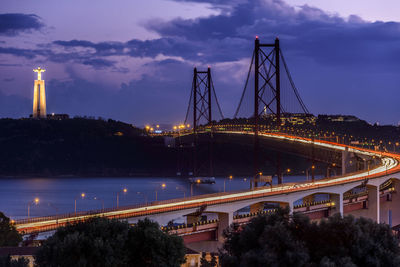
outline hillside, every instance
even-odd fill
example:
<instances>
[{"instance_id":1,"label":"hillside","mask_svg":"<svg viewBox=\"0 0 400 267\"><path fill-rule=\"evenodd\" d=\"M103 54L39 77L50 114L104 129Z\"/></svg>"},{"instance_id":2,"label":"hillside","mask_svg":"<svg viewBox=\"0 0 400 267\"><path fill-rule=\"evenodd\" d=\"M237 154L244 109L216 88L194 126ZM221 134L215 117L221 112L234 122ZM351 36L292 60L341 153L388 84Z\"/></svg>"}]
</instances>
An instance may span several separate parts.
<instances>
[{"instance_id":1,"label":"hillside","mask_svg":"<svg viewBox=\"0 0 400 267\"><path fill-rule=\"evenodd\" d=\"M0 119L0 176L90 176L94 177L107 176L174 176L178 170L187 173L190 169L192 153L190 148L185 152L178 148L169 148L165 146L163 137L148 137L142 130L122 122L111 120L100 120L80 118L63 120L5 119ZM216 140L214 147L214 163L215 175L224 176L232 174L239 175L248 175L253 172L253 153L252 146L247 144L230 144ZM301 174L301 167L309 161L290 155L282 155L282 168L290 167L293 171L297 170ZM276 169L266 157L262 165L264 170L273 173ZM198 150L198 158L204 158L208 156L207 144L203 144ZM275 153L264 148L262 153L274 159ZM208 175L208 168L200 168L200 175Z\"/></svg>"}]
</instances>

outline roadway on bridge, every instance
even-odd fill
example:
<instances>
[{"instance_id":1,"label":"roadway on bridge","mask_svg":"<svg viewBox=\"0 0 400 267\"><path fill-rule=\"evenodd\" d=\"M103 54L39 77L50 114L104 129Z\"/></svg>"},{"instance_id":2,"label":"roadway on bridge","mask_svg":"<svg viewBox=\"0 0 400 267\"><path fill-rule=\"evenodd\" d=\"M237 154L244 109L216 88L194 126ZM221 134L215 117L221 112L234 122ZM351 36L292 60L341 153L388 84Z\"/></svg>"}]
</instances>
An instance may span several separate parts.
<instances>
[{"instance_id":1,"label":"roadway on bridge","mask_svg":"<svg viewBox=\"0 0 400 267\"><path fill-rule=\"evenodd\" d=\"M285 193L308 190L336 185L377 178L389 174L400 172L400 155L391 153L375 151L361 148L353 147L326 141L316 140L279 133L260 133L259 137L272 138L277 140L297 142L305 144L318 146L325 148L343 151L347 148L349 152L353 152L369 156L373 156L381 158L381 165L371 170L354 173L345 176L328 178L311 182L284 184L271 187L261 187L250 190L203 195L182 199L175 199L150 203L152 204L133 207L125 207L115 210L104 212L80 214L76 216L58 216L40 217L16 221L15 224L18 231L27 233L32 232L38 232L52 230L60 226L98 216L103 216L109 218L130 218L155 214L179 210L192 209L205 205L209 206L226 203L256 198ZM226 134L245 135L252 135L253 133L238 131L225 131Z\"/></svg>"}]
</instances>

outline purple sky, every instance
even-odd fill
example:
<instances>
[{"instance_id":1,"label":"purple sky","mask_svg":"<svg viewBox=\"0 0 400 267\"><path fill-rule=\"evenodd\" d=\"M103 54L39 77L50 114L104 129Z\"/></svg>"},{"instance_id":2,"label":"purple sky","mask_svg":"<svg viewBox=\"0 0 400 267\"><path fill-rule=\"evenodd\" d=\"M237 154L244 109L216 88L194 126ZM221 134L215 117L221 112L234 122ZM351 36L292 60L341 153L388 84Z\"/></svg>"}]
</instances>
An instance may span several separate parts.
<instances>
[{"instance_id":1,"label":"purple sky","mask_svg":"<svg viewBox=\"0 0 400 267\"><path fill-rule=\"evenodd\" d=\"M254 36L259 35L262 42L271 42L278 35L293 77L303 99L311 112L315 114L353 114L372 123L378 121L382 124L397 124L400 120L400 25L399 4L394 0L389 0L383 5L377 1L355 0L320 1L312 0L220 0L186 0L175 1L157 0L135 1L129 0L107 1L72 0L66 1L42 0L4 1L0 17L0 117L29 116L32 108L33 68L39 66L48 69L43 76L46 81L48 112L105 117L140 125L147 123L177 123L183 121L190 92L193 67L204 68L212 66L214 84L225 116L232 117L244 84L253 46Z\"/></svg>"}]
</instances>

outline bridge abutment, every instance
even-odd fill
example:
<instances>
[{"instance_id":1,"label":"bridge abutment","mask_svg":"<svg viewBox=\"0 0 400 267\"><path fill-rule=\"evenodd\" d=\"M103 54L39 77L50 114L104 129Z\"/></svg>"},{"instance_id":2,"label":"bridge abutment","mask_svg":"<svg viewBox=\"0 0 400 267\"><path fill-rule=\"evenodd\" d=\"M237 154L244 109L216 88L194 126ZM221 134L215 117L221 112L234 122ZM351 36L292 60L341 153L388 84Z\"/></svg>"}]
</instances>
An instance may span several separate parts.
<instances>
[{"instance_id":1,"label":"bridge abutment","mask_svg":"<svg viewBox=\"0 0 400 267\"><path fill-rule=\"evenodd\" d=\"M379 223L380 221L380 196L379 185L377 186L373 186L369 185L367 186L368 194L368 206L366 218L367 217Z\"/></svg>"},{"instance_id":2,"label":"bridge abutment","mask_svg":"<svg viewBox=\"0 0 400 267\"><path fill-rule=\"evenodd\" d=\"M393 184L393 188L390 194L387 198L388 199L381 199L380 216L380 222L388 224L392 226L395 226L400 224L400 180L396 179L392 179Z\"/></svg>"},{"instance_id":3,"label":"bridge abutment","mask_svg":"<svg viewBox=\"0 0 400 267\"><path fill-rule=\"evenodd\" d=\"M220 212L219 214L218 212L218 225L217 236L217 240L220 242L224 242L225 239L223 235L223 231L229 227L233 222L233 212L224 213Z\"/></svg>"},{"instance_id":4,"label":"bridge abutment","mask_svg":"<svg viewBox=\"0 0 400 267\"><path fill-rule=\"evenodd\" d=\"M330 198L334 204L334 207L336 207L332 210L331 215L338 213L342 216L343 216L343 193L338 193L340 194L330 194Z\"/></svg>"}]
</instances>

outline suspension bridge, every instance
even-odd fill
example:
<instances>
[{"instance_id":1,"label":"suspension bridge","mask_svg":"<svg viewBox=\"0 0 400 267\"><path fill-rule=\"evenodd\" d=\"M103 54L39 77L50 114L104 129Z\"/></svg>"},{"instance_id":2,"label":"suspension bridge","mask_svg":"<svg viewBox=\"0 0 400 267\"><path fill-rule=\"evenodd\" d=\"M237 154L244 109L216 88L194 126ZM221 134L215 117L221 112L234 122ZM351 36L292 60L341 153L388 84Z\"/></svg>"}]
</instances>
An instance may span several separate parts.
<instances>
[{"instance_id":1,"label":"suspension bridge","mask_svg":"<svg viewBox=\"0 0 400 267\"><path fill-rule=\"evenodd\" d=\"M293 82L277 38L273 44L263 44L256 38L248 73L242 94L234 116L237 119L246 106L251 106L253 112L246 118L247 124L226 124L216 121L216 117L224 119L214 86L210 67L205 71L199 71L194 68L190 99L185 118L185 123L192 122L193 129L178 135L187 137L193 153L191 165L193 176L197 176L205 165L209 176L213 176L213 164L212 153L214 136L220 135L224 138L233 138L239 142L245 139L252 139L254 150L254 164L251 187L247 190L204 195L149 203L140 205L67 214L18 220L14 222L18 232L33 233L51 231L70 223L75 223L99 216L126 220L131 223L147 217L157 222L168 231L182 235L187 243L205 240L222 240L222 231L232 223L245 223L254 215L272 211L264 209L264 203L274 203L280 206L288 206L291 212L303 212L313 219L318 220L336 213L367 217L376 221L396 225L400 224L400 209L398 203L400 184L400 154L383 152L320 139L313 135L305 137L297 134L282 131L282 117L291 112L310 114ZM278 184L261 185L262 179L260 161L260 148L262 144L274 145L279 149L295 151L310 158L313 173L315 160L325 160L332 162L331 154L335 155L335 162L342 170L342 174L317 180L312 175L311 181L300 183L283 183L279 152L275 161ZM207 158L198 158L198 138L202 135L208 137L210 141L207 147L209 151ZM356 169L347 168L351 159L355 157L365 162ZM186 217L186 223L180 226L167 226L177 217ZM328 194L330 199L322 202L314 201L315 194ZM244 207L250 207L250 212L246 215L236 213ZM249 86L251 79L254 83L254 90L249 98ZM200 219L204 214L215 215L205 219ZM299 200L304 200L299 207L293 204ZM271 128L265 127L267 123L275 125ZM353 192L356 187L366 189ZM281 73L281 64L285 72ZM308 126L314 127L311 121Z\"/></svg>"}]
</instances>

